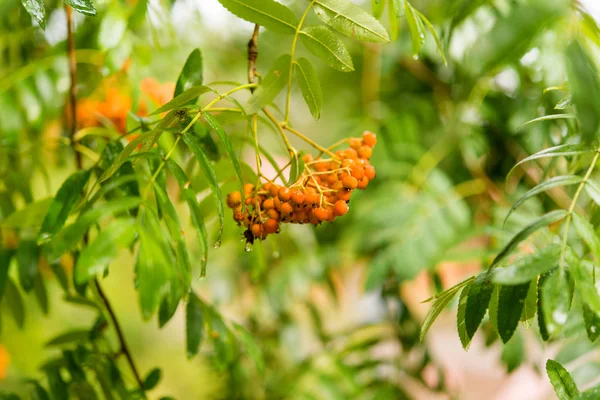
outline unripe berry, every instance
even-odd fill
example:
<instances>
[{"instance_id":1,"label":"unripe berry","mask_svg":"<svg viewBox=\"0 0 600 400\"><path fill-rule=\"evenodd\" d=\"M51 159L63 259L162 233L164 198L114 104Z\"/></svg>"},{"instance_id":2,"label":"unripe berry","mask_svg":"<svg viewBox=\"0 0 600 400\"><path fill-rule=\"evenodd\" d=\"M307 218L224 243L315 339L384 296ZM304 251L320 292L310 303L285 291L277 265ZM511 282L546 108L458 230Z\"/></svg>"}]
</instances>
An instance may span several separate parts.
<instances>
[{"instance_id":1,"label":"unripe berry","mask_svg":"<svg viewBox=\"0 0 600 400\"><path fill-rule=\"evenodd\" d=\"M348 205L345 201L341 200L338 200L334 205L334 211L337 216L341 216L345 215L348 211L349 209Z\"/></svg>"}]
</instances>

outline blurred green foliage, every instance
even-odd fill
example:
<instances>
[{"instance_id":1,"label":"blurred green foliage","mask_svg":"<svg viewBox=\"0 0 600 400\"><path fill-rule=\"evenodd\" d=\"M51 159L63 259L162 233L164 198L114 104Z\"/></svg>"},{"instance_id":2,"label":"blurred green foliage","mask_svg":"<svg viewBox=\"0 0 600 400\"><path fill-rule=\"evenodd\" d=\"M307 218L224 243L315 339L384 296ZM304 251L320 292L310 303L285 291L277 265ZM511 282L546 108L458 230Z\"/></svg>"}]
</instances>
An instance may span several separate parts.
<instances>
[{"instance_id":1,"label":"blurred green foliage","mask_svg":"<svg viewBox=\"0 0 600 400\"><path fill-rule=\"evenodd\" d=\"M457 337L466 350L478 329L488 346L503 346L501 361L509 373L523 364L539 365L529 348L548 340L557 351L545 367L559 399L593 398L600 365L595 355L600 305L595 276L600 254L600 189L597 183L599 83L597 61L600 27L579 1L374 0L369 4L352 4L345 0L285 1L258 0L162 1L71 0L76 64L77 127L68 106L71 86L65 7L60 1L1 0L0 17L0 342L11 358L0 358L0 388L8 398L213 398L406 399L454 393L426 335L437 316L458 303ZM372 161L378 176L365 191L353 193L349 214L331 224L282 227L281 232L249 247L223 204L226 194L258 179L253 153L261 152L263 171L274 177L287 162L302 171L297 150L310 153L311 147L296 136L280 141L286 125L325 146L368 129L379 134ZM255 23L259 23L256 91L248 90L248 45ZM415 278L425 278L428 288L409 296ZM275 125L261 110L267 106L284 125ZM432 295L428 315L417 304Z\"/></svg>"}]
</instances>

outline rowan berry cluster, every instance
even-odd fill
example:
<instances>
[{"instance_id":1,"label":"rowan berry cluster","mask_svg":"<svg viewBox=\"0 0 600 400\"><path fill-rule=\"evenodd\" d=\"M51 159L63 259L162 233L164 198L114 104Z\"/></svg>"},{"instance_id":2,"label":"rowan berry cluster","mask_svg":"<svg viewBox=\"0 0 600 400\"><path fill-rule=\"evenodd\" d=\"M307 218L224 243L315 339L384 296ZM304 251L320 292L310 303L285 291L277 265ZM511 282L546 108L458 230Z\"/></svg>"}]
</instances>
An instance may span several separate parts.
<instances>
[{"instance_id":1,"label":"rowan berry cluster","mask_svg":"<svg viewBox=\"0 0 600 400\"><path fill-rule=\"evenodd\" d=\"M234 191L227 196L227 204L233 211L234 220L247 228L244 234L248 243L252 243L256 238L264 239L270 234L278 233L282 223L312 224L317 225L325 221L332 222L338 217L346 214L349 210L350 197L355 189L365 189L376 174L375 169L369 161L377 140L375 134L366 131L361 138L346 138L349 148L336 151L331 158L324 158L320 155L314 159L310 154L303 156L304 170L295 182L288 187L269 181L258 185L248 184L244 186L244 202L240 192Z\"/></svg>"}]
</instances>

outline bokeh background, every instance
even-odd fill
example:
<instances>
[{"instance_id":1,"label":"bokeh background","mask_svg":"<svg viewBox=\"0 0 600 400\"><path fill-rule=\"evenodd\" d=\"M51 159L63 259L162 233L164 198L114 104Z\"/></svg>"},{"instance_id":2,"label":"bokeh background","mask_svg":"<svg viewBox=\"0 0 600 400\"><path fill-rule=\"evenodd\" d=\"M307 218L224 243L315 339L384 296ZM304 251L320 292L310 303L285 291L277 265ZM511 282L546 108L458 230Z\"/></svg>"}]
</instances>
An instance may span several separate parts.
<instances>
[{"instance_id":1,"label":"bokeh background","mask_svg":"<svg viewBox=\"0 0 600 400\"><path fill-rule=\"evenodd\" d=\"M581 34L600 43L597 24L577 10L586 10L596 19L600 17L600 3L591 0L567 3L526 0L415 0L410 3L431 21L440 36L448 65L444 64L432 36L428 34L418 57L413 57L411 36L405 20L401 17L398 37L389 44L364 44L344 39L353 56L355 72L344 73L330 69L300 48L299 54L313 59L324 91L322 118L314 122L297 89L293 92L292 121L295 127L325 146L368 129L377 132L379 140L372 160L379 174L367 190L353 197L350 214L327 226L286 226L281 233L245 252L240 229L229 219L221 247L210 249L207 277L193 283L198 292L228 319L247 326L265 354L267 372L261 373L248 359L240 359L236 369L222 367L208 344L193 360L185 357L185 311L181 308L165 328L142 321L133 280L134 256L123 251L102 283L115 308L139 369L145 373L159 365L164 375L151 397L170 395L178 399L258 398L373 399L555 399L544 372L545 361L552 357L566 364L580 385L600 374L598 350L582 335L547 345L523 325L507 346L502 346L486 323L466 353L462 348L455 329L455 304L442 314L423 343L419 343L419 327L430 304L420 303L434 293L478 272L508 237L545 210L570 202L562 189L551 190L548 197L530 200L503 226L504 215L518 196L564 164L539 163L519 170L505 183L506 174L519 159L561 141L570 128L569 122L543 122L520 127L533 118L552 113L565 92L545 89L565 84L564 46L573 35ZM195 47L203 50L205 82L247 81L246 47L254 26L233 16L215 0L95 1L99 14L94 18L75 13L80 123L123 133L128 125L127 112L145 114L168 101L184 61ZM18 240L7 217L26 203L53 195L73 169L72 154L66 138L68 76L65 11L52 0L45 3L51 12L44 32L33 22L17 0L0 0L0 203L0 219L5 247ZM1 303L0 389L22 391L24 379L40 375L39 366L57 350L45 345L50 338L68 329L92 325L95 312L66 302L49 266L40 261L41 273L47 283L50 311L44 315L32 294L25 295L26 317L24 329L19 329L7 311L7 302ZM290 51L291 37L260 30L257 69L264 74L279 55ZM282 165L287 162L283 145L268 124L260 124L259 141ZM242 138L248 135L243 124L231 123L226 129L243 158L252 166L253 150ZM215 162L225 193L236 186L225 156ZM201 203L211 234L218 228L213 204L211 198ZM199 170L192 166L194 184L200 190L208 188ZM304 1L283 1L299 15L304 8ZM200 257L193 235L186 236L193 257ZM60 266L70 272L73 261L65 256ZM369 11L372 2L354 1ZM380 20L389 28L387 11ZM292 140L296 148L306 148L302 142Z\"/></svg>"}]
</instances>

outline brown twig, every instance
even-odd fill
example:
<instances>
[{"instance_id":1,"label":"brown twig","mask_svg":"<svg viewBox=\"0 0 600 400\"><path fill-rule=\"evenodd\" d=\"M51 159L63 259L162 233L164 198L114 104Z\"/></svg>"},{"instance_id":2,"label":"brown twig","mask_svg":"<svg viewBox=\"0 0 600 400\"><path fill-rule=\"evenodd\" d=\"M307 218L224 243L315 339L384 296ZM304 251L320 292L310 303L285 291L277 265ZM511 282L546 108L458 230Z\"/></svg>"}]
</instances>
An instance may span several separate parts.
<instances>
[{"instance_id":1,"label":"brown twig","mask_svg":"<svg viewBox=\"0 0 600 400\"><path fill-rule=\"evenodd\" d=\"M67 21L67 47L69 63L70 85L69 99L71 114L69 133L75 156L76 169L83 169L82 154L75 149L75 142L74 137L77 131L77 101L76 97L77 93L76 66L75 48L73 31L72 14L72 10L70 6L65 5ZM120 348L119 352L125 354L128 362L142 393L144 394L143 383L135 365L131 354L127 346L122 330L111 305L98 280L94 280L96 289L104 304L106 309L109 314L118 337ZM87 232L84 236L84 242L87 242Z\"/></svg>"},{"instance_id":2,"label":"brown twig","mask_svg":"<svg viewBox=\"0 0 600 400\"><path fill-rule=\"evenodd\" d=\"M257 23L254 28L253 34L248 44L248 83L254 83L256 76L256 61L258 54L258 35L260 26ZM255 88L251 88L250 91L253 92Z\"/></svg>"}]
</instances>

